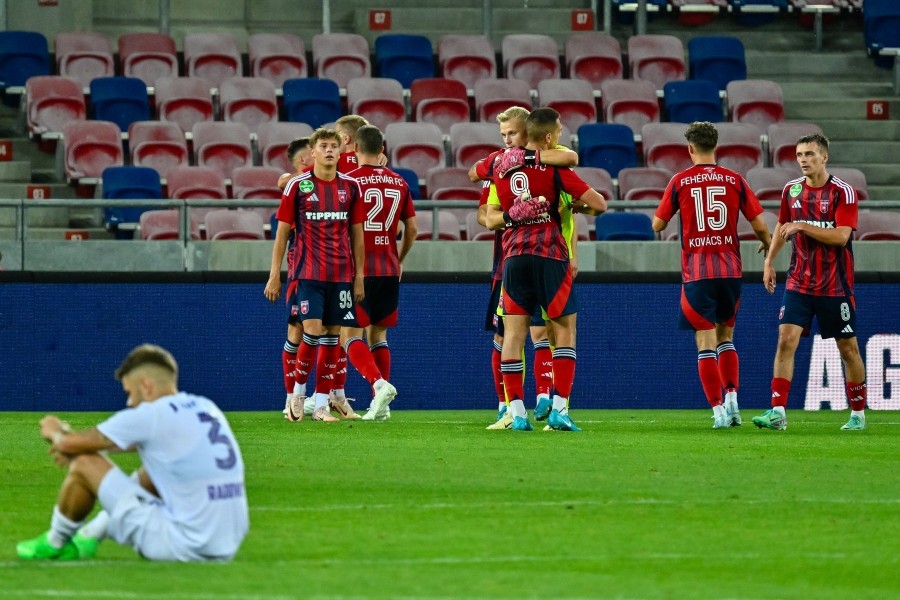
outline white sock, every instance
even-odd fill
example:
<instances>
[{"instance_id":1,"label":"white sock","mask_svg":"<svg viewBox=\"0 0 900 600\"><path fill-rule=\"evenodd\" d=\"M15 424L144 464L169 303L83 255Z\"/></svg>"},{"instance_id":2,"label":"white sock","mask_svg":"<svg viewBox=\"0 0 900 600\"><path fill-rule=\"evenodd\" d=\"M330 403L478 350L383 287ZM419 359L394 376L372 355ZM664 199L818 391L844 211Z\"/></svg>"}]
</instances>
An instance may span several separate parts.
<instances>
[{"instance_id":1,"label":"white sock","mask_svg":"<svg viewBox=\"0 0 900 600\"><path fill-rule=\"evenodd\" d=\"M541 401L541 400L545 399L549 400L549 394L538 394L536 400L536 407Z\"/></svg>"},{"instance_id":2,"label":"white sock","mask_svg":"<svg viewBox=\"0 0 900 600\"><path fill-rule=\"evenodd\" d=\"M731 392L727 392L724 399L725 403L737 403L737 394L736 390Z\"/></svg>"},{"instance_id":3,"label":"white sock","mask_svg":"<svg viewBox=\"0 0 900 600\"><path fill-rule=\"evenodd\" d=\"M514 417L527 417L527 413L523 401L519 399L515 399L510 402L510 409Z\"/></svg>"},{"instance_id":4,"label":"white sock","mask_svg":"<svg viewBox=\"0 0 900 600\"><path fill-rule=\"evenodd\" d=\"M726 412L724 406L725 405L720 404L713 407L713 412L715 417L720 417L718 418L724 417L726 416Z\"/></svg>"},{"instance_id":5,"label":"white sock","mask_svg":"<svg viewBox=\"0 0 900 600\"><path fill-rule=\"evenodd\" d=\"M300 383L295 381L293 392L294 394L298 394L302 396L306 396L306 383Z\"/></svg>"},{"instance_id":6,"label":"white sock","mask_svg":"<svg viewBox=\"0 0 900 600\"><path fill-rule=\"evenodd\" d=\"M73 521L60 512L58 506L54 506L53 513L51 520L51 526L48 538L49 543L57 549L61 548L73 537L80 527L82 523Z\"/></svg>"},{"instance_id":7,"label":"white sock","mask_svg":"<svg viewBox=\"0 0 900 600\"><path fill-rule=\"evenodd\" d=\"M102 509L95 517L81 528L80 532L83 536L100 540L104 539L107 534L107 526L111 517L108 512Z\"/></svg>"},{"instance_id":8,"label":"white sock","mask_svg":"<svg viewBox=\"0 0 900 600\"><path fill-rule=\"evenodd\" d=\"M561 413L567 408L567 398L562 397L558 395L554 395L552 403L552 408L555 409Z\"/></svg>"},{"instance_id":9,"label":"white sock","mask_svg":"<svg viewBox=\"0 0 900 600\"><path fill-rule=\"evenodd\" d=\"M785 408L782 406L774 406L772 409L781 414L781 416L786 416Z\"/></svg>"},{"instance_id":10,"label":"white sock","mask_svg":"<svg viewBox=\"0 0 900 600\"><path fill-rule=\"evenodd\" d=\"M342 387L341 389L333 389L332 392L334 395L340 398L344 398L345 396L345 391Z\"/></svg>"},{"instance_id":11,"label":"white sock","mask_svg":"<svg viewBox=\"0 0 900 600\"><path fill-rule=\"evenodd\" d=\"M329 399L328 394L316 392L313 397L315 404L315 409L317 410L322 407L326 407Z\"/></svg>"},{"instance_id":12,"label":"white sock","mask_svg":"<svg viewBox=\"0 0 900 600\"><path fill-rule=\"evenodd\" d=\"M498 405L498 412L502 410L506 405L506 403L504 402L499 402Z\"/></svg>"},{"instance_id":13,"label":"white sock","mask_svg":"<svg viewBox=\"0 0 900 600\"><path fill-rule=\"evenodd\" d=\"M857 410L852 410L851 412L851 416L857 416L861 418L865 419L865 411L863 410L855 411Z\"/></svg>"}]
</instances>

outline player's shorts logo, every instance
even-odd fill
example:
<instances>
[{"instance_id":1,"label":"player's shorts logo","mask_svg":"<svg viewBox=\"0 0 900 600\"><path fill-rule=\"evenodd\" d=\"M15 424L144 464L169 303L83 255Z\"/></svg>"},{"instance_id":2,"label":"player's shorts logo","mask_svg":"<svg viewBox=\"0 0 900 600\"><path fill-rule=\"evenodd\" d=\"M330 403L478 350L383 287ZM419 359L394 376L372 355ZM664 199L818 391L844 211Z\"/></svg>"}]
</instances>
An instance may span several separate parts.
<instances>
[{"instance_id":1,"label":"player's shorts logo","mask_svg":"<svg viewBox=\"0 0 900 600\"><path fill-rule=\"evenodd\" d=\"M790 187L789 193L791 197L795 197L799 196L802 190L802 185L800 184L795 184Z\"/></svg>"},{"instance_id":2,"label":"player's shorts logo","mask_svg":"<svg viewBox=\"0 0 900 600\"><path fill-rule=\"evenodd\" d=\"M292 317L294 317L298 316L299 312L299 307L295 304L294 303L291 307L290 313Z\"/></svg>"},{"instance_id":3,"label":"player's shorts logo","mask_svg":"<svg viewBox=\"0 0 900 600\"><path fill-rule=\"evenodd\" d=\"M305 180L300 182L298 186L300 190L304 193L310 193L314 188L314 183L308 180Z\"/></svg>"},{"instance_id":4,"label":"player's shorts logo","mask_svg":"<svg viewBox=\"0 0 900 600\"><path fill-rule=\"evenodd\" d=\"M785 311L785 306L781 306L779 313L779 320L783 319Z\"/></svg>"},{"instance_id":5,"label":"player's shorts logo","mask_svg":"<svg viewBox=\"0 0 900 600\"><path fill-rule=\"evenodd\" d=\"M302 300L300 304L300 311L303 315L308 314L309 310L309 302L305 300Z\"/></svg>"}]
</instances>

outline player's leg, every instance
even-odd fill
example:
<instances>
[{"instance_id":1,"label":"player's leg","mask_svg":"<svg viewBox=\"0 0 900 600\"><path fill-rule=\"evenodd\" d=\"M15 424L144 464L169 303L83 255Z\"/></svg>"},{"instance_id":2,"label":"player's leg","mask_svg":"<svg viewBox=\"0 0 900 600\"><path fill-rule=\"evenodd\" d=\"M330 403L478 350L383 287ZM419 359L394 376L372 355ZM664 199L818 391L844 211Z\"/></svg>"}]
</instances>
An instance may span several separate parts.
<instances>
[{"instance_id":1,"label":"player's leg","mask_svg":"<svg viewBox=\"0 0 900 600\"><path fill-rule=\"evenodd\" d=\"M501 368L506 396L509 402L509 411L513 418L512 430L530 431L534 429L528 420L524 402L524 387L523 383L524 365L522 354L532 314L537 304L537 298L534 289L532 256L515 256L507 259L504 266L502 304L504 325L504 336L501 357Z\"/></svg>"},{"instance_id":2,"label":"player's leg","mask_svg":"<svg viewBox=\"0 0 900 600\"><path fill-rule=\"evenodd\" d=\"M297 280L290 280L286 293L286 303L289 309L288 316L287 335L282 351L282 359L283 379L286 393L285 404L283 411L284 418L291 420L290 409L291 400L297 392L296 375L296 360L298 349L302 341L302 325L300 321L297 293L298 284Z\"/></svg>"},{"instance_id":3,"label":"player's leg","mask_svg":"<svg viewBox=\"0 0 900 600\"><path fill-rule=\"evenodd\" d=\"M328 324L326 320L323 324L323 334L320 338L319 345L318 359L316 365L317 376L315 390L313 397L315 405L312 417L314 421L334 422L340 420L330 414L329 405L330 395L333 388L338 359L340 354L339 338L340 326Z\"/></svg>"},{"instance_id":4,"label":"player's leg","mask_svg":"<svg viewBox=\"0 0 900 600\"><path fill-rule=\"evenodd\" d=\"M491 363L491 372L498 403L498 412L497 416L498 424L503 418L507 411L507 400L503 383L503 378L501 369L504 328L501 301L501 294L502 285L499 280L494 280L489 299L485 323L485 331L490 331L494 333L492 342ZM509 428L511 424L511 414L508 425L499 426L495 423L489 427L494 429Z\"/></svg>"},{"instance_id":5,"label":"player's leg","mask_svg":"<svg viewBox=\"0 0 900 600\"><path fill-rule=\"evenodd\" d=\"M552 405L550 394L553 385L552 352L548 336L547 327L540 306L536 315L532 315L530 334L534 350L533 364L536 392L536 403L534 413L535 419L539 421L546 420L549 415ZM537 319L540 324L535 324Z\"/></svg>"},{"instance_id":6,"label":"player's leg","mask_svg":"<svg viewBox=\"0 0 900 600\"><path fill-rule=\"evenodd\" d=\"M54 507L49 530L36 538L17 543L17 553L20 558L43 560L71 560L82 558L76 545L72 540L95 505L101 483L108 473L117 467L105 457L97 454L84 454L73 458L69 465L68 472L61 486L56 505Z\"/></svg>"},{"instance_id":7,"label":"player's leg","mask_svg":"<svg viewBox=\"0 0 900 600\"><path fill-rule=\"evenodd\" d=\"M718 293L716 319L716 354L721 387L724 391L723 402L726 414L731 426L739 426L743 423L739 410L738 399L739 377L739 359L734 342L734 328L740 304L742 282L740 278L728 278L719 280L716 287Z\"/></svg>"},{"instance_id":8,"label":"player's leg","mask_svg":"<svg viewBox=\"0 0 900 600\"><path fill-rule=\"evenodd\" d=\"M845 381L845 390L851 410L850 420L842 426L841 430L863 430L866 426L865 407L867 398L866 375L865 365L861 357L856 336L856 322L855 299L851 296L844 297L816 297L816 317L823 338L835 338L844 367Z\"/></svg>"},{"instance_id":9,"label":"player's leg","mask_svg":"<svg viewBox=\"0 0 900 600\"><path fill-rule=\"evenodd\" d=\"M568 261L559 261L542 258L535 258L540 264L541 281L536 285L540 301L552 323L556 345L552 353L553 381L552 408L548 417L548 424L551 429L563 431L580 431L569 416L569 400L574 382L576 362L576 328L578 305L577 297L572 286L572 274Z\"/></svg>"},{"instance_id":10,"label":"player's leg","mask_svg":"<svg viewBox=\"0 0 900 600\"><path fill-rule=\"evenodd\" d=\"M338 356L338 336L339 326L332 325L333 315L332 305L339 303L334 297L333 283L318 281L301 281L298 295L301 305L301 315L304 329L303 344L298 352L298 380L305 384L312 361L305 365L302 354L303 346L315 344L316 349L315 360L316 378L313 397L314 404L313 421L338 421L327 411L328 395L331 390Z\"/></svg>"},{"instance_id":11,"label":"player's leg","mask_svg":"<svg viewBox=\"0 0 900 600\"><path fill-rule=\"evenodd\" d=\"M716 352L716 329L719 280L701 280L685 283L682 287L678 328L685 330L694 330L698 354L697 366L699 379L706 398L713 410L714 428L722 428L730 426L723 404L721 382Z\"/></svg>"}]
</instances>

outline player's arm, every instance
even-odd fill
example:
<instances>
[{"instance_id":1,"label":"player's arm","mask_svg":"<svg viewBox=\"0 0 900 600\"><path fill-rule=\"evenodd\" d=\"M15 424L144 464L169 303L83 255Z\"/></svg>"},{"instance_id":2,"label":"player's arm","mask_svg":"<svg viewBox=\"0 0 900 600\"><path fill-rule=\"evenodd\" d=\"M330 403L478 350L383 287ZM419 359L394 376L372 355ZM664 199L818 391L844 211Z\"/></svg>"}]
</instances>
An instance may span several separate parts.
<instances>
[{"instance_id":1,"label":"player's arm","mask_svg":"<svg viewBox=\"0 0 900 600\"><path fill-rule=\"evenodd\" d=\"M781 232L783 226L781 222L777 223L771 238L771 242L764 263L763 282L766 289L770 294L774 292L776 285L776 274L773 263L786 241Z\"/></svg>"},{"instance_id":2,"label":"player's arm","mask_svg":"<svg viewBox=\"0 0 900 600\"><path fill-rule=\"evenodd\" d=\"M361 223L352 223L350 226L350 234L355 273L353 284L354 301L358 303L365 297L364 287L365 267L365 246L363 224Z\"/></svg>"},{"instance_id":3,"label":"player's arm","mask_svg":"<svg viewBox=\"0 0 900 600\"><path fill-rule=\"evenodd\" d=\"M593 215L599 215L607 210L607 204L605 198L598 192L590 187L586 192L579 197L576 201L572 203L572 212Z\"/></svg>"},{"instance_id":4,"label":"player's arm","mask_svg":"<svg viewBox=\"0 0 900 600\"><path fill-rule=\"evenodd\" d=\"M418 233L416 217L412 217L403 220L404 230L398 256L401 267L404 260L411 249L416 239Z\"/></svg>"},{"instance_id":5,"label":"player's arm","mask_svg":"<svg viewBox=\"0 0 900 600\"><path fill-rule=\"evenodd\" d=\"M286 250L291 225L282 221L278 221L272 253L269 278L266 285L264 293L267 299L274 303L281 294L281 268Z\"/></svg>"},{"instance_id":6,"label":"player's arm","mask_svg":"<svg viewBox=\"0 0 900 600\"><path fill-rule=\"evenodd\" d=\"M677 204L674 200L674 192L673 179L669 182L652 219L652 227L655 232L659 233L665 230L678 208Z\"/></svg>"},{"instance_id":7,"label":"player's arm","mask_svg":"<svg viewBox=\"0 0 900 600\"><path fill-rule=\"evenodd\" d=\"M654 231L658 233L663 231L668 226L668 222L655 215L654 214L652 221L652 227Z\"/></svg>"},{"instance_id":8,"label":"player's arm","mask_svg":"<svg viewBox=\"0 0 900 600\"><path fill-rule=\"evenodd\" d=\"M279 177L277 185L283 191L287 184L287 182L295 175L290 173L284 173Z\"/></svg>"},{"instance_id":9,"label":"player's arm","mask_svg":"<svg viewBox=\"0 0 900 600\"><path fill-rule=\"evenodd\" d=\"M561 167L574 167L578 165L578 154L570 149L558 145L555 149L541 150L539 154L540 158L540 164L544 164Z\"/></svg>"},{"instance_id":10,"label":"player's arm","mask_svg":"<svg viewBox=\"0 0 900 600\"><path fill-rule=\"evenodd\" d=\"M493 174L493 164L499 152L494 152L474 164L469 170L468 175L471 181L476 182L490 178Z\"/></svg>"},{"instance_id":11,"label":"player's arm","mask_svg":"<svg viewBox=\"0 0 900 600\"><path fill-rule=\"evenodd\" d=\"M573 279L577 277L578 271L578 241L577 226L573 225L572 230L570 233L571 238L569 242L570 254L570 269Z\"/></svg>"},{"instance_id":12,"label":"player's arm","mask_svg":"<svg viewBox=\"0 0 900 600\"><path fill-rule=\"evenodd\" d=\"M760 214L755 217L749 222L757 238L761 242L757 252L759 253L767 254L772 242L771 236L766 223Z\"/></svg>"},{"instance_id":13,"label":"player's arm","mask_svg":"<svg viewBox=\"0 0 900 600\"><path fill-rule=\"evenodd\" d=\"M485 219L484 226L491 230L501 230L505 228L506 222L501 207L497 204L487 204L485 207Z\"/></svg>"},{"instance_id":14,"label":"player's arm","mask_svg":"<svg viewBox=\"0 0 900 600\"><path fill-rule=\"evenodd\" d=\"M68 423L53 415L49 415L40 420L40 432L42 437L51 443L49 452L60 466L67 465L71 457L79 454L94 453L106 450L118 449L114 443L101 433L95 427L79 431L72 431Z\"/></svg>"},{"instance_id":15,"label":"player's arm","mask_svg":"<svg viewBox=\"0 0 900 600\"><path fill-rule=\"evenodd\" d=\"M781 228L780 234L785 241L795 234L801 233L823 244L842 247L846 246L854 229L849 226L840 226L828 229L801 222L791 222L784 224Z\"/></svg>"}]
</instances>

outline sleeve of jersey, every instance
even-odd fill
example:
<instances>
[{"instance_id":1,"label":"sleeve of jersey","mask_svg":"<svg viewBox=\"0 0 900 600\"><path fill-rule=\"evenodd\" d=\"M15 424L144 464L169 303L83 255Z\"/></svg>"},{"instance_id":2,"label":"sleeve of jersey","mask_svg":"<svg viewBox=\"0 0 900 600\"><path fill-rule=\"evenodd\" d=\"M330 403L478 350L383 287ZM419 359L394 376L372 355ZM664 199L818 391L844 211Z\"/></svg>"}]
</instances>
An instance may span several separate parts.
<instances>
[{"instance_id":1,"label":"sleeve of jersey","mask_svg":"<svg viewBox=\"0 0 900 600\"><path fill-rule=\"evenodd\" d=\"M788 194L788 189L787 185L782 191L782 195L778 221L783 224L791 222L792 220L790 212L790 198Z\"/></svg>"},{"instance_id":2,"label":"sleeve of jersey","mask_svg":"<svg viewBox=\"0 0 900 600\"><path fill-rule=\"evenodd\" d=\"M493 177L493 169L495 158L498 156L499 152L495 152L478 162L475 167L476 174L480 179L485 180L489 179Z\"/></svg>"},{"instance_id":3,"label":"sleeve of jersey","mask_svg":"<svg viewBox=\"0 0 900 600\"><path fill-rule=\"evenodd\" d=\"M592 188L585 182L570 168L560 168L556 170L561 179L563 185L563 189L566 193L570 194L573 199L581 198L584 194Z\"/></svg>"},{"instance_id":4,"label":"sleeve of jersey","mask_svg":"<svg viewBox=\"0 0 900 600\"><path fill-rule=\"evenodd\" d=\"M743 214L748 221L753 219L763 213L764 210L755 194L745 180L741 177L740 184L742 188L742 203L741 208Z\"/></svg>"},{"instance_id":5,"label":"sleeve of jersey","mask_svg":"<svg viewBox=\"0 0 900 600\"><path fill-rule=\"evenodd\" d=\"M667 186L662 198L659 206L656 211L655 216L667 222L671 221L678 209L678 205L676 201L674 187L674 178Z\"/></svg>"},{"instance_id":6,"label":"sleeve of jersey","mask_svg":"<svg viewBox=\"0 0 900 600\"><path fill-rule=\"evenodd\" d=\"M134 445L145 441L147 432L151 431L153 418L150 414L149 405L142 404L135 408L130 408L119 411L106 420L97 425L97 429L120 449L124 450Z\"/></svg>"},{"instance_id":7,"label":"sleeve of jersey","mask_svg":"<svg viewBox=\"0 0 900 600\"><path fill-rule=\"evenodd\" d=\"M351 225L361 223L366 220L366 213L364 205L362 201L362 195L358 185L354 184L352 188L353 192L353 197L351 203L351 207L349 217L349 221Z\"/></svg>"},{"instance_id":8,"label":"sleeve of jersey","mask_svg":"<svg viewBox=\"0 0 900 600\"><path fill-rule=\"evenodd\" d=\"M289 181L282 196L281 203L276 213L276 219L279 221L294 225L294 207L295 185L291 179Z\"/></svg>"},{"instance_id":9,"label":"sleeve of jersey","mask_svg":"<svg viewBox=\"0 0 900 600\"><path fill-rule=\"evenodd\" d=\"M848 190L841 187L842 195L841 201L838 202L835 212L835 227L846 226L850 227L854 230L857 230L858 220L858 205L855 191L851 188Z\"/></svg>"},{"instance_id":10,"label":"sleeve of jersey","mask_svg":"<svg viewBox=\"0 0 900 600\"><path fill-rule=\"evenodd\" d=\"M403 220L409 219L415 217L416 212L413 200L411 195L408 189L406 189L402 209L400 216L400 219Z\"/></svg>"}]
</instances>

